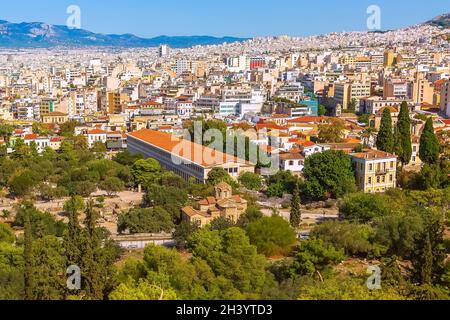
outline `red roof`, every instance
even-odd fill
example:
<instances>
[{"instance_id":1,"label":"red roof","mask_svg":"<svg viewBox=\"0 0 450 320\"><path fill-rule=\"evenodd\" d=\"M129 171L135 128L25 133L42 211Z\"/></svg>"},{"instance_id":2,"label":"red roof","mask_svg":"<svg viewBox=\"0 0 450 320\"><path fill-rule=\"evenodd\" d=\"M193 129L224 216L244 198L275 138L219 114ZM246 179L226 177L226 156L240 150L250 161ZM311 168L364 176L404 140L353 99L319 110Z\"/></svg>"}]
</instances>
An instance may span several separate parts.
<instances>
[{"instance_id":1,"label":"red roof","mask_svg":"<svg viewBox=\"0 0 450 320\"><path fill-rule=\"evenodd\" d=\"M102 130L97 129L93 129L95 130L88 131L88 134L107 134L107 132Z\"/></svg>"},{"instance_id":2,"label":"red roof","mask_svg":"<svg viewBox=\"0 0 450 320\"><path fill-rule=\"evenodd\" d=\"M305 117L301 117L290 120L289 122L296 123L320 123L326 118L324 117L306 116Z\"/></svg>"},{"instance_id":3,"label":"red roof","mask_svg":"<svg viewBox=\"0 0 450 320\"><path fill-rule=\"evenodd\" d=\"M38 138L38 135L36 134L27 134L26 136L25 134L24 140L34 140Z\"/></svg>"},{"instance_id":4,"label":"red roof","mask_svg":"<svg viewBox=\"0 0 450 320\"><path fill-rule=\"evenodd\" d=\"M252 165L252 164L241 159L225 154L221 152L192 142L188 140L183 140L173 135L163 132L146 129L145 129L128 134L128 136L137 139L173 154L179 157L190 161L204 167L210 167L231 162Z\"/></svg>"}]
</instances>

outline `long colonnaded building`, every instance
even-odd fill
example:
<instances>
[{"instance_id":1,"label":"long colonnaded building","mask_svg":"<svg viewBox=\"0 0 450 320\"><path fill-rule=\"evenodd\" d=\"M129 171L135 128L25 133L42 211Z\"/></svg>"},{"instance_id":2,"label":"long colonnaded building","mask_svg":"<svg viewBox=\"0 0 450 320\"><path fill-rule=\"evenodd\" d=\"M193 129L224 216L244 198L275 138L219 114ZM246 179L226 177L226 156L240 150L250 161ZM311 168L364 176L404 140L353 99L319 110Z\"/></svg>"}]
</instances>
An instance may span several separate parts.
<instances>
[{"instance_id":1,"label":"long colonnaded building","mask_svg":"<svg viewBox=\"0 0 450 320\"><path fill-rule=\"evenodd\" d=\"M210 148L177 137L168 133L146 129L127 134L127 147L131 154L141 154L146 158L152 158L160 162L161 166L167 170L171 171L187 180L194 177L198 183L205 183L208 177L208 173L214 168L219 167L225 169L233 178L237 179L239 175L245 172L255 172L255 164L249 162Z\"/></svg>"}]
</instances>

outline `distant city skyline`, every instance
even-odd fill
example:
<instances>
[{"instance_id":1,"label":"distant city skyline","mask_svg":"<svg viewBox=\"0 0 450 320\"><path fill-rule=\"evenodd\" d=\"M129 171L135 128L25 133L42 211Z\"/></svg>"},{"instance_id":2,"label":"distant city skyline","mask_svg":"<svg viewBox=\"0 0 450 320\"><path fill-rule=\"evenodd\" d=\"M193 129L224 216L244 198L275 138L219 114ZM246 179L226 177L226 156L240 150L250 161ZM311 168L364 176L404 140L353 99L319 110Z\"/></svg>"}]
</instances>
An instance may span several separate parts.
<instances>
[{"instance_id":1,"label":"distant city skyline","mask_svg":"<svg viewBox=\"0 0 450 320\"><path fill-rule=\"evenodd\" d=\"M69 5L78 5L81 9L81 28L97 33L118 34L131 33L141 37L152 37L161 35L176 36L201 35L222 36L253 37L279 35L303 36L346 31L367 31L367 6L376 5L381 8L381 30L396 29L424 22L436 16L450 11L450 2L439 0L417 1L400 0L396 1L380 0L314 1L292 0L265 1L249 0L244 1L234 0L223 1L191 0L167 0L163 2L150 2L138 0L98 0L94 1L80 0L63 0L59 1L45 0L34 2L27 0L17 0L10 2L2 3L1 19L13 22L45 22L51 24L64 25L69 15L65 12Z\"/></svg>"}]
</instances>

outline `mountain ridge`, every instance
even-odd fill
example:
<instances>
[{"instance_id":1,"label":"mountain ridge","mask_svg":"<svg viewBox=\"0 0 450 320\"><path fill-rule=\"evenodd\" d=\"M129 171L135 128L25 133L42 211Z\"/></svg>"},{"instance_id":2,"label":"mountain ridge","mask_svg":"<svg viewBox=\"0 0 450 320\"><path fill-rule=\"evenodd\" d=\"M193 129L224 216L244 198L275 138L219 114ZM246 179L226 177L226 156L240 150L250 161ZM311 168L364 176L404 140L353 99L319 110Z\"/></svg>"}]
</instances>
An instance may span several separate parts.
<instances>
[{"instance_id":1,"label":"mountain ridge","mask_svg":"<svg viewBox=\"0 0 450 320\"><path fill-rule=\"evenodd\" d=\"M235 42L242 42L248 40L248 38L229 37L197 36L160 36L152 38L142 38L130 33L124 34L103 34L91 32L83 29L71 29L66 26L49 24L41 22L30 22L12 23L8 21L0 19L0 47L7 48L47 48L60 46L77 47L88 47L92 46L105 47L156 47L162 44L166 44L174 48L186 48L198 45L211 45Z\"/></svg>"}]
</instances>

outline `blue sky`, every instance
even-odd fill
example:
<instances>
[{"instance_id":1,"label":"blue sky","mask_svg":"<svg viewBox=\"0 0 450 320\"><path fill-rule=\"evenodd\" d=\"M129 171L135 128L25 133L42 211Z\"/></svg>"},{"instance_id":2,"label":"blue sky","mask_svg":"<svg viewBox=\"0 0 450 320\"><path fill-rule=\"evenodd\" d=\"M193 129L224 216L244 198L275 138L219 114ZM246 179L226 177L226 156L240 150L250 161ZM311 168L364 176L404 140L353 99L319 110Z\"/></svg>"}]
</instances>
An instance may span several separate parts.
<instances>
[{"instance_id":1,"label":"blue sky","mask_svg":"<svg viewBox=\"0 0 450 320\"><path fill-rule=\"evenodd\" d=\"M65 11L69 5L75 4L81 8L81 28L102 33L133 33L139 36L148 37L160 35L188 35L239 36L246 37L276 35L310 35L344 31L365 30L367 17L366 11L368 6L374 4L380 6L382 15L382 29L393 29L427 21L437 15L450 11L450 0L444 0L275 0L41 0L37 1L23 0L1 1L0 19L16 22L40 21L55 24L65 24L68 16Z\"/></svg>"}]
</instances>

